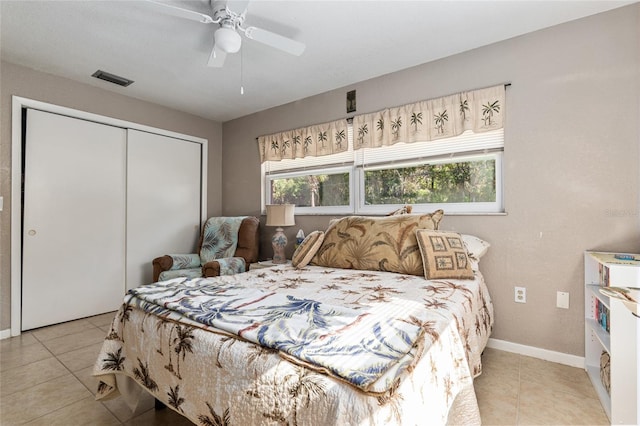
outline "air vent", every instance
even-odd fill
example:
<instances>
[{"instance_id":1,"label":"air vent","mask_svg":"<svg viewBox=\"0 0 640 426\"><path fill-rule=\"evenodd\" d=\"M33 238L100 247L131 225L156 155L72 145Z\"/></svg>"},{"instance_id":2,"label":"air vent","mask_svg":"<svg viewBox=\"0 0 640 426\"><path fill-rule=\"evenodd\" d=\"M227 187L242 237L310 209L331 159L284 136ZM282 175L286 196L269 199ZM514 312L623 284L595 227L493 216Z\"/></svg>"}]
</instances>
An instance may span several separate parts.
<instances>
[{"instance_id":1,"label":"air vent","mask_svg":"<svg viewBox=\"0 0 640 426\"><path fill-rule=\"evenodd\" d=\"M116 84L124 87L128 86L135 81L129 79L112 74L101 70L97 70L92 76L102 80Z\"/></svg>"}]
</instances>

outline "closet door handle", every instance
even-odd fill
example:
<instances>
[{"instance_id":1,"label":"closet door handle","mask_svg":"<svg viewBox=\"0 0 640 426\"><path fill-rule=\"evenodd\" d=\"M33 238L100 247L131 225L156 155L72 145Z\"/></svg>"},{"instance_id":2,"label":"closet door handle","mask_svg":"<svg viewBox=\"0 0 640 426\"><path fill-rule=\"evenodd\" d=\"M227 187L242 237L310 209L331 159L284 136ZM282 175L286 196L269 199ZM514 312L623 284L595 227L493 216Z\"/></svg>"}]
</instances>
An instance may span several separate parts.
<instances>
[{"instance_id":1,"label":"closet door handle","mask_svg":"<svg viewBox=\"0 0 640 426\"><path fill-rule=\"evenodd\" d=\"M34 229L30 229L28 232L29 237L30 236L34 236L36 235L36 231Z\"/></svg>"}]
</instances>

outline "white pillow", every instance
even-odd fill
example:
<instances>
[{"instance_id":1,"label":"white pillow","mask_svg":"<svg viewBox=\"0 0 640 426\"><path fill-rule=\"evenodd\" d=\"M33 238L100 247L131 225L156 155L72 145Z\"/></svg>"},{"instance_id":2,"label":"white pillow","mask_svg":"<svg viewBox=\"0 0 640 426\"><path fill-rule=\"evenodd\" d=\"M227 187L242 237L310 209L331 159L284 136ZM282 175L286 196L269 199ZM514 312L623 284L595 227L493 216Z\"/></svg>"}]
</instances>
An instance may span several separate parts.
<instances>
[{"instance_id":1,"label":"white pillow","mask_svg":"<svg viewBox=\"0 0 640 426\"><path fill-rule=\"evenodd\" d=\"M479 238L474 235L464 234L460 234L462 241L467 248L467 252L469 253L469 256L472 256L479 260L487 251L491 245L484 240Z\"/></svg>"},{"instance_id":2,"label":"white pillow","mask_svg":"<svg viewBox=\"0 0 640 426\"><path fill-rule=\"evenodd\" d=\"M479 263L480 259L487 251L491 245L487 242L475 236L466 234L460 234L467 250L469 258L473 261L471 262Z\"/></svg>"}]
</instances>

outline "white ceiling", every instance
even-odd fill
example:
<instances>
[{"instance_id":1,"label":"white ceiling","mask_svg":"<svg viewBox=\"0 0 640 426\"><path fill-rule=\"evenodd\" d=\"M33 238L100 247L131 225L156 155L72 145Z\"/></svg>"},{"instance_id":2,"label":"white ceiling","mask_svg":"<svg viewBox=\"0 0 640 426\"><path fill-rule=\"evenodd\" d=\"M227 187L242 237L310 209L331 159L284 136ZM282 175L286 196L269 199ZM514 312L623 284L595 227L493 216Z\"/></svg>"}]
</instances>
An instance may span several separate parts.
<instances>
[{"instance_id":1,"label":"white ceiling","mask_svg":"<svg viewBox=\"0 0 640 426\"><path fill-rule=\"evenodd\" d=\"M0 49L1 59L14 63L222 122L289 102L540 29L633 3L629 1L278 1L254 0L250 3L245 24L270 30L305 43L307 47L302 56L294 57L244 37L240 54L228 55L223 69L206 67L217 24L204 24L171 16L143 0L117 1L14 1L0 0L1 28ZM136 81L131 86L124 88L90 77L98 68ZM208 1L171 1L171 4L210 14ZM244 95L239 94L242 80Z\"/></svg>"}]
</instances>

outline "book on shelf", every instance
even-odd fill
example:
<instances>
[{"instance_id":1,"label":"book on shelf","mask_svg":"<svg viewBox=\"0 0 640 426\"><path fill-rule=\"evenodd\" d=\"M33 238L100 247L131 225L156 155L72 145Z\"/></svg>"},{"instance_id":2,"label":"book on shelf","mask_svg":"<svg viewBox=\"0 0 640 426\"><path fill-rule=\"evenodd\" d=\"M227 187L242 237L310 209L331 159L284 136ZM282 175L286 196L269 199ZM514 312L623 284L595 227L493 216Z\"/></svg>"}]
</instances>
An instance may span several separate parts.
<instances>
[{"instance_id":1,"label":"book on shelf","mask_svg":"<svg viewBox=\"0 0 640 426\"><path fill-rule=\"evenodd\" d=\"M594 314L596 320L605 331L610 332L610 325L609 321L610 321L609 309L598 299L596 299L595 310Z\"/></svg>"},{"instance_id":2,"label":"book on shelf","mask_svg":"<svg viewBox=\"0 0 640 426\"><path fill-rule=\"evenodd\" d=\"M599 285L602 286L609 286L609 268L608 266L601 263L598 264L599 270Z\"/></svg>"}]
</instances>

